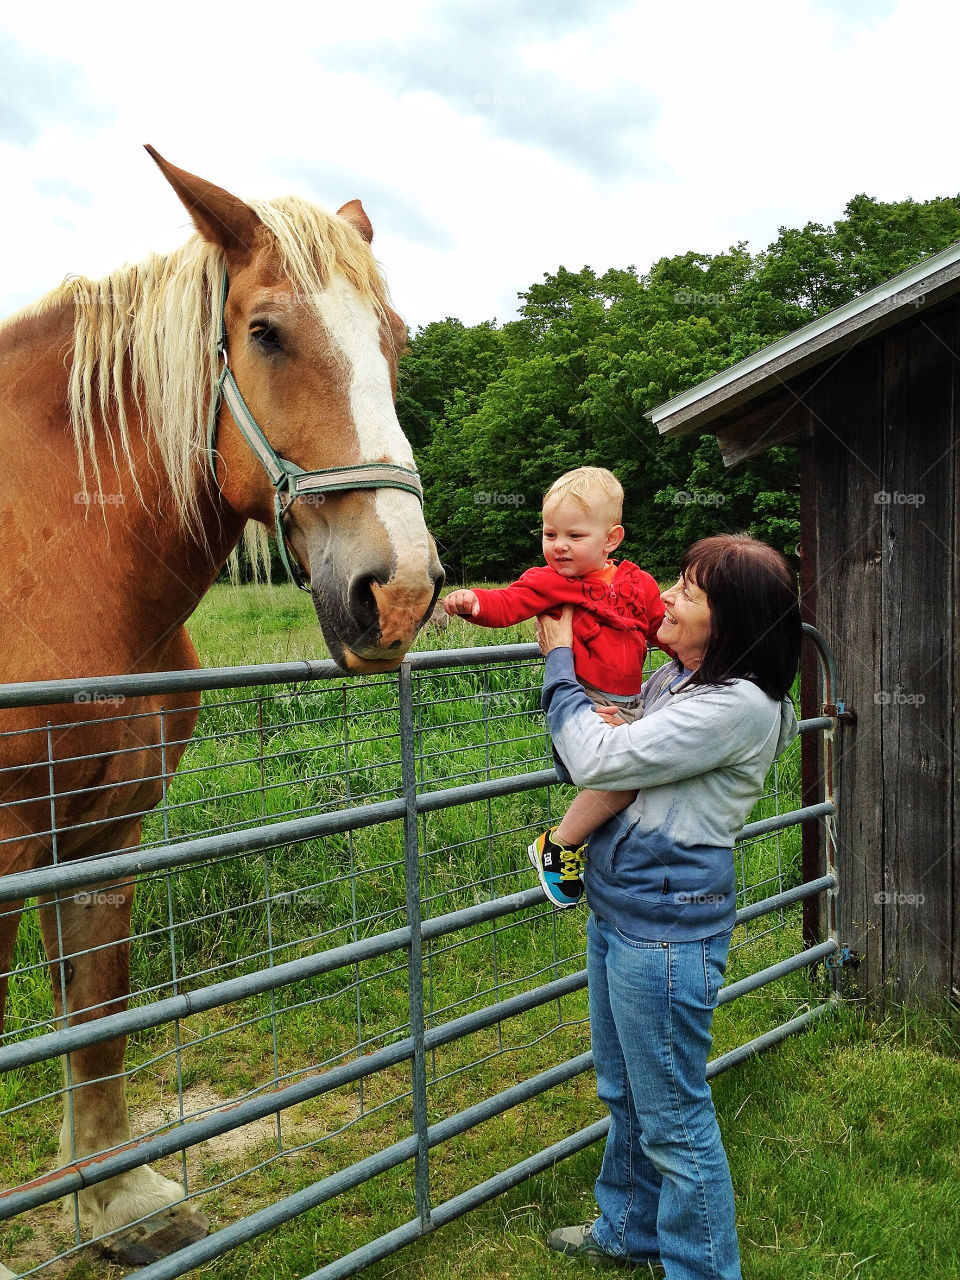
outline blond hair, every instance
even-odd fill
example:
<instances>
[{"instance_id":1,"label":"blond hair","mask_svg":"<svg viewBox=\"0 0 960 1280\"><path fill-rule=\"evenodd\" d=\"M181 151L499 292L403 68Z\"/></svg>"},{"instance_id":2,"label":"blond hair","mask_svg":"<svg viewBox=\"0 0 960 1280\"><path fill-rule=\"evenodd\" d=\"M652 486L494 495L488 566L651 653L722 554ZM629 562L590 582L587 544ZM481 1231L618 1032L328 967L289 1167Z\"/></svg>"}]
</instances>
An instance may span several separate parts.
<instances>
[{"instance_id":1,"label":"blond hair","mask_svg":"<svg viewBox=\"0 0 960 1280\"><path fill-rule=\"evenodd\" d=\"M589 514L602 519L608 519L611 526L621 524L624 491L616 477L608 469L592 466L583 466L563 474L550 486L543 498L543 510L566 499L574 500Z\"/></svg>"}]
</instances>

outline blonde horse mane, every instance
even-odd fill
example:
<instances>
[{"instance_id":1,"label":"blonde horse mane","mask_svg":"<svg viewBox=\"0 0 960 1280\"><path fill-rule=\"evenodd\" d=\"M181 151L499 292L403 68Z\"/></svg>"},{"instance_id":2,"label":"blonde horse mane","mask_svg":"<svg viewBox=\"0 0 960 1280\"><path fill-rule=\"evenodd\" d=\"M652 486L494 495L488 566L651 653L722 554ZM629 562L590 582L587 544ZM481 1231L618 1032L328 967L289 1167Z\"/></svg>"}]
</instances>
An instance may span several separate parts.
<instances>
[{"instance_id":1,"label":"blonde horse mane","mask_svg":"<svg viewBox=\"0 0 960 1280\"><path fill-rule=\"evenodd\" d=\"M217 342L222 302L223 250L196 235L167 255L151 255L141 263L123 266L101 280L71 279L28 310L35 314L72 299L74 307L74 351L68 391L69 409L82 486L87 489L88 466L96 489L101 485L97 441L105 434L114 463L124 457L140 500L142 496L130 449L131 429L150 435L169 484L172 504L180 524L206 543L199 519L198 496L205 482L207 412L211 390L218 376ZM268 201L247 201L262 222L261 245L273 244L281 269L301 298L317 300L337 271L386 318L389 305L385 286L367 242L348 222L295 196ZM127 387L139 411L139 423L133 428L125 411ZM266 544L248 528L247 550Z\"/></svg>"}]
</instances>

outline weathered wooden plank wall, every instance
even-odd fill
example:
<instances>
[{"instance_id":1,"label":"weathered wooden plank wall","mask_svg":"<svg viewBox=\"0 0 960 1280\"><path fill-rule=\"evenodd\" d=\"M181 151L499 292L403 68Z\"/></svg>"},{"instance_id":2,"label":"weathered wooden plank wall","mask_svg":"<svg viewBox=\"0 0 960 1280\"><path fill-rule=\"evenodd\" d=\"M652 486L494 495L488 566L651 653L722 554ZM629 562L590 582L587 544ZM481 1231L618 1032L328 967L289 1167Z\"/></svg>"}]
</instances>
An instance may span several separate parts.
<instances>
[{"instance_id":1,"label":"weathered wooden plank wall","mask_svg":"<svg viewBox=\"0 0 960 1280\"><path fill-rule=\"evenodd\" d=\"M878 602L880 589L880 511L872 496L882 488L878 432L883 348L874 342L855 348L826 373L809 395L815 423L811 456L816 528L814 568L817 622L838 660L839 693L858 715L855 727L843 727L835 752L838 766L838 928L841 942L857 949L865 956L858 978L865 987L882 981L880 911L875 899L878 888L878 866L882 864L882 777L880 727L873 695L879 687L881 652Z\"/></svg>"},{"instance_id":2,"label":"weathered wooden plank wall","mask_svg":"<svg viewBox=\"0 0 960 1280\"><path fill-rule=\"evenodd\" d=\"M843 728L839 749L839 940L863 953L857 984L868 991L888 990L897 998L937 999L958 985L957 828L958 794L954 726L958 700L956 650L958 639L957 493L960 308L954 303L857 346L828 369L806 396L813 419L813 441L803 449L804 491L813 496L814 514L804 513L804 554L811 559L806 605L836 653L840 694L857 713L856 725Z\"/></svg>"},{"instance_id":3,"label":"weathered wooden plank wall","mask_svg":"<svg viewBox=\"0 0 960 1280\"><path fill-rule=\"evenodd\" d=\"M801 613L802 621L818 627L816 579L817 537L815 495L813 473L814 419L809 407L805 404L806 414L799 442L801 478L800 495L800 581ZM822 735L805 734L801 740L801 766L802 804L806 806L818 803L824 794ZM820 715L823 703L820 663L811 644L805 643L801 652L801 717L810 718ZM801 829L803 879L809 881L824 874L825 862L822 824L805 823ZM830 928L825 899L818 895L803 902L802 927L804 946L811 946L825 938Z\"/></svg>"},{"instance_id":4,"label":"weathered wooden plank wall","mask_svg":"<svg viewBox=\"0 0 960 1280\"><path fill-rule=\"evenodd\" d=\"M885 343L883 445L885 502L881 512L882 562L881 615L885 699L880 709L882 729L884 865L883 966L899 998L947 993L950 983L954 752L951 698L954 599L952 538L954 385L957 360L956 313L924 317L893 332Z\"/></svg>"}]
</instances>

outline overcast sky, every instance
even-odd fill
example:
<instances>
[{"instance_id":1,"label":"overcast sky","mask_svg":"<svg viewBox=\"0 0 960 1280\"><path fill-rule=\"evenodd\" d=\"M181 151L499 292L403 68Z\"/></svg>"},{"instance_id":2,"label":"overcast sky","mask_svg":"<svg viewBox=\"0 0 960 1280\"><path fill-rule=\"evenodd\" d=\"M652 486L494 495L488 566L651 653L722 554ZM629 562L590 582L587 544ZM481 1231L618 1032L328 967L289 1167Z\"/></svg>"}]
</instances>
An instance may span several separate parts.
<instances>
[{"instance_id":1,"label":"overcast sky","mask_svg":"<svg viewBox=\"0 0 960 1280\"><path fill-rule=\"evenodd\" d=\"M140 144L150 142L172 162L247 197L297 192L333 209L359 195L374 225L375 245L397 308L413 328L450 315L471 323L514 316L518 292L558 268L648 266L661 256L695 250L713 254L742 239L756 252L776 237L779 227L833 221L854 193L919 200L960 192L956 61L960 47L960 6L944 0L373 0L295 5L276 3L44 4L5 6L0 22L0 156L3 179L0 315L7 314L73 274L96 276L185 239L189 220Z\"/></svg>"}]
</instances>

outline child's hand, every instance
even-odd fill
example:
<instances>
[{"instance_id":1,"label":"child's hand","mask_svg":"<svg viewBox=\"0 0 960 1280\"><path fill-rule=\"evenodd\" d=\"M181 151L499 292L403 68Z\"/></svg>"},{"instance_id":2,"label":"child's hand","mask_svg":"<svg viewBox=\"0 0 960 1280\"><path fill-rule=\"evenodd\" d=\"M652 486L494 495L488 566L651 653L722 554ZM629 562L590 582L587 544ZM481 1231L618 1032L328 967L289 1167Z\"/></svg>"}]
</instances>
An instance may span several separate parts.
<instances>
[{"instance_id":1,"label":"child's hand","mask_svg":"<svg viewBox=\"0 0 960 1280\"><path fill-rule=\"evenodd\" d=\"M605 706L595 706L595 710L604 720L609 727L614 727L627 723L619 714L619 709L614 705L607 705Z\"/></svg>"},{"instance_id":2,"label":"child's hand","mask_svg":"<svg viewBox=\"0 0 960 1280\"><path fill-rule=\"evenodd\" d=\"M444 599L443 603L445 612L450 616L476 617L480 611L480 603L478 598L472 590L462 589L453 592Z\"/></svg>"}]
</instances>

